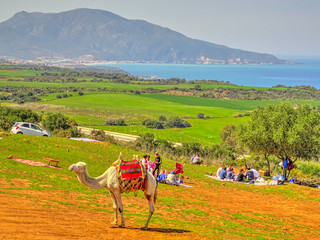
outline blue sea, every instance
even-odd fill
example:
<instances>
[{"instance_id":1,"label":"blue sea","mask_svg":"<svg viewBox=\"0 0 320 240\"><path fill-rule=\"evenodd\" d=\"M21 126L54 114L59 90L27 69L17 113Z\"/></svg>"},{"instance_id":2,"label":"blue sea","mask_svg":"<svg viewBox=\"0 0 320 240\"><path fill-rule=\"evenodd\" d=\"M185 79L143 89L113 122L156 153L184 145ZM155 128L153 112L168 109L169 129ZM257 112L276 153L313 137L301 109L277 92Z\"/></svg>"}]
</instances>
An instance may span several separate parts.
<instances>
[{"instance_id":1,"label":"blue sea","mask_svg":"<svg viewBox=\"0 0 320 240\"><path fill-rule=\"evenodd\" d=\"M308 59L288 59L299 63L301 64L287 65L207 65L185 64L109 64L105 66L119 67L135 76L167 78L180 78L188 80L211 80L228 81L233 84L247 86L270 87L281 84L286 86L309 85L320 89L320 59Z\"/></svg>"}]
</instances>

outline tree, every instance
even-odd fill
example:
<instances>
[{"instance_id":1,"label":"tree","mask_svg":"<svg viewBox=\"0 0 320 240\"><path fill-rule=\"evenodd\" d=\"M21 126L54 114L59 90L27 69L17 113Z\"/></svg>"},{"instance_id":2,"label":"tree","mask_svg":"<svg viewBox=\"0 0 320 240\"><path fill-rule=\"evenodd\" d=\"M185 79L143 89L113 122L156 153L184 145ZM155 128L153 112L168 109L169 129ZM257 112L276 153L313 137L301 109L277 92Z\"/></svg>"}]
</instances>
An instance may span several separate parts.
<instances>
[{"instance_id":1,"label":"tree","mask_svg":"<svg viewBox=\"0 0 320 240\"><path fill-rule=\"evenodd\" d=\"M236 148L237 144L236 131L236 126L232 124L229 124L224 127L219 134L219 135L221 139L221 144L224 145L228 145L234 148Z\"/></svg>"},{"instance_id":2,"label":"tree","mask_svg":"<svg viewBox=\"0 0 320 240\"><path fill-rule=\"evenodd\" d=\"M270 168L269 156L273 155L283 162L286 157L288 157L294 162L299 159L318 159L320 140L320 114L309 106L305 105L295 109L290 104L286 104L274 105L270 105L263 109L256 109L253 113L250 121L243 125L239 125L238 137L240 142L244 143L249 150L258 154L263 155L267 162L269 172ZM287 174L284 168L284 176L287 177Z\"/></svg>"},{"instance_id":3,"label":"tree","mask_svg":"<svg viewBox=\"0 0 320 240\"><path fill-rule=\"evenodd\" d=\"M68 118L63 115L64 114L58 113L49 113L47 117L42 120L44 127L51 131L55 130L56 129L61 129L65 130L70 128L70 126L68 123Z\"/></svg>"}]
</instances>

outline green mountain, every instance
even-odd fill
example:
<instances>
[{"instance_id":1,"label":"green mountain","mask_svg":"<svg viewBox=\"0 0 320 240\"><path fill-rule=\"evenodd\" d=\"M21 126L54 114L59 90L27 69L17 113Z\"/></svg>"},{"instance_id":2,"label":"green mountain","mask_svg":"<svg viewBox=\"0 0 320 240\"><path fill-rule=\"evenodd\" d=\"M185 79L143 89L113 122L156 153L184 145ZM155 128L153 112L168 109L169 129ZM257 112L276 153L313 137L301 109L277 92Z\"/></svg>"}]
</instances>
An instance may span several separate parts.
<instances>
[{"instance_id":1,"label":"green mountain","mask_svg":"<svg viewBox=\"0 0 320 240\"><path fill-rule=\"evenodd\" d=\"M285 62L270 54L264 54L229 48L225 46L189 38L178 32L140 20L129 20L107 11L88 9L78 9L70 11L57 13L35 13L19 12L8 20L0 23L0 56L6 56L25 59L32 59L43 56L51 56L69 58L75 58L84 55L93 55L96 60L151 62L178 63L204 63L209 64L218 63L276 64Z\"/></svg>"}]
</instances>

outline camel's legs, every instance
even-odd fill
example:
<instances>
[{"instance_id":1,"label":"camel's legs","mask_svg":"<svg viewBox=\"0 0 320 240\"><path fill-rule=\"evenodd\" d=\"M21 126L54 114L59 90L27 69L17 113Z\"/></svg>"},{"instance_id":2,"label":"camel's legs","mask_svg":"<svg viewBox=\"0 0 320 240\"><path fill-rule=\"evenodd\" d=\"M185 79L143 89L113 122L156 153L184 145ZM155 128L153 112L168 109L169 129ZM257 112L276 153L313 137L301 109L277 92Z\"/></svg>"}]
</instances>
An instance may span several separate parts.
<instances>
[{"instance_id":1,"label":"camel's legs","mask_svg":"<svg viewBox=\"0 0 320 240\"><path fill-rule=\"evenodd\" d=\"M117 190L113 192L114 196L116 200L118 211L120 212L121 218L121 225L118 227L125 227L125 223L123 215L123 206L121 198L121 194L119 190Z\"/></svg>"},{"instance_id":2,"label":"camel's legs","mask_svg":"<svg viewBox=\"0 0 320 240\"><path fill-rule=\"evenodd\" d=\"M149 210L149 214L148 219L144 227L141 228L143 229L148 229L148 225L153 214L154 210L154 205L153 203L154 197L153 193L150 197L150 195L146 195L146 197L148 200Z\"/></svg>"},{"instance_id":3,"label":"camel's legs","mask_svg":"<svg viewBox=\"0 0 320 240\"><path fill-rule=\"evenodd\" d=\"M115 213L114 214L114 221L110 224L117 225L118 221L118 208L117 201L115 197L113 192L109 191L111 195L113 204L113 208Z\"/></svg>"}]
</instances>

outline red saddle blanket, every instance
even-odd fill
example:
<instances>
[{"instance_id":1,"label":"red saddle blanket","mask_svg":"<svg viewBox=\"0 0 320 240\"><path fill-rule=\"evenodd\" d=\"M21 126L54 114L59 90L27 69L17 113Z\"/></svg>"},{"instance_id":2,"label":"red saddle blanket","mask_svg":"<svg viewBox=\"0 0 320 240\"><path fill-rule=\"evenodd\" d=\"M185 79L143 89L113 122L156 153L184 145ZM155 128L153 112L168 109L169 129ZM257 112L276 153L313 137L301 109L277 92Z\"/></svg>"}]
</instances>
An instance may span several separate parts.
<instances>
[{"instance_id":1,"label":"red saddle blanket","mask_svg":"<svg viewBox=\"0 0 320 240\"><path fill-rule=\"evenodd\" d=\"M142 178L142 172L141 167L138 161L136 160L132 160L134 161L121 161L120 168L120 172L123 180L133 179Z\"/></svg>"}]
</instances>

